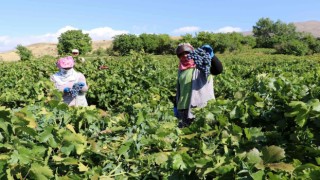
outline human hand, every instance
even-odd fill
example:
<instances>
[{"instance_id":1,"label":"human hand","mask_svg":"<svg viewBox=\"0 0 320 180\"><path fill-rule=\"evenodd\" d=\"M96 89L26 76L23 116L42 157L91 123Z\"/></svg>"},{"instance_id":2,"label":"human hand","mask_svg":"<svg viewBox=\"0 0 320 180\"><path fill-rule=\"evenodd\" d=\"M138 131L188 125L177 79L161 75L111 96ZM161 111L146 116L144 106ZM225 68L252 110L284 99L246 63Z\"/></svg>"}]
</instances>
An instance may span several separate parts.
<instances>
[{"instance_id":1,"label":"human hand","mask_svg":"<svg viewBox=\"0 0 320 180\"><path fill-rule=\"evenodd\" d=\"M63 91L65 93L70 93L71 92L71 88L67 87L65 87Z\"/></svg>"},{"instance_id":2,"label":"human hand","mask_svg":"<svg viewBox=\"0 0 320 180\"><path fill-rule=\"evenodd\" d=\"M86 85L85 84L84 82L78 82L79 87L82 88Z\"/></svg>"},{"instance_id":3,"label":"human hand","mask_svg":"<svg viewBox=\"0 0 320 180\"><path fill-rule=\"evenodd\" d=\"M214 55L213 49L210 45L206 44L207 45L204 45L200 48L206 51L208 53L209 53L211 59L212 57L213 59Z\"/></svg>"}]
</instances>

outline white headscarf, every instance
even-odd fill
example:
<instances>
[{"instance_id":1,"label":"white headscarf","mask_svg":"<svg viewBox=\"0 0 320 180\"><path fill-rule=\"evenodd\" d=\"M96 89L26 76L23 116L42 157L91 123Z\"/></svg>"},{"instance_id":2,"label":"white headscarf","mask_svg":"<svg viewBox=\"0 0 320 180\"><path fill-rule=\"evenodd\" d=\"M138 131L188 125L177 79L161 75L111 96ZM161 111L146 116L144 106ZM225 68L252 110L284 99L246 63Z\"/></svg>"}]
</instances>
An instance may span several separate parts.
<instances>
[{"instance_id":1,"label":"white headscarf","mask_svg":"<svg viewBox=\"0 0 320 180\"><path fill-rule=\"evenodd\" d=\"M53 75L53 77L59 86L60 85L64 85L71 81L77 81L78 77L77 72L72 68L68 70L63 69L61 68L59 72Z\"/></svg>"}]
</instances>

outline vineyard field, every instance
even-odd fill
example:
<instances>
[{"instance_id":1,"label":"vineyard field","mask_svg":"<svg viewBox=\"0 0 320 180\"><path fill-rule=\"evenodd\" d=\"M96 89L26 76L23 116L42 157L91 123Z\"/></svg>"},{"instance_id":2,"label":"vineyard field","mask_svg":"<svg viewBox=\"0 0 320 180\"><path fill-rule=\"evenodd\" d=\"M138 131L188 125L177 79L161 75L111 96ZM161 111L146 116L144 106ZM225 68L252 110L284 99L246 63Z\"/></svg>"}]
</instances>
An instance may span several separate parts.
<instances>
[{"instance_id":1,"label":"vineyard field","mask_svg":"<svg viewBox=\"0 0 320 180\"><path fill-rule=\"evenodd\" d=\"M111 56L87 56L85 64L76 64L74 68L86 76L89 89L86 95L89 107L69 107L61 102L62 94L55 89L49 79L50 75L56 72L55 59L49 56L34 59L29 61L7 62L0 62L0 170L0 179L169 179L318 179L320 171L320 55L298 57L285 55L277 55L261 49L249 52L217 54L224 67L223 73L213 77L216 100L210 101L206 107L201 109L193 109L196 119L192 125L181 129L177 127L179 121L174 117L172 100L175 94L178 66L178 58L172 55L152 55L132 52L130 56L119 57ZM108 66L108 69L98 69L102 65Z\"/></svg>"}]
</instances>

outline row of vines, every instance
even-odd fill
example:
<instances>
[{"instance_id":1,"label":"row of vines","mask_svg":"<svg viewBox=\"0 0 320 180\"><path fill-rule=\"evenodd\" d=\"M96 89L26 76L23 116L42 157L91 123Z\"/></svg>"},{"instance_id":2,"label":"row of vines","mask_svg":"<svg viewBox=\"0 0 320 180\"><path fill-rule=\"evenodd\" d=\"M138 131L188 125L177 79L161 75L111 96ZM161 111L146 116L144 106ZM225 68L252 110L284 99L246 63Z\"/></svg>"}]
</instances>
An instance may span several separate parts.
<instances>
[{"instance_id":1,"label":"row of vines","mask_svg":"<svg viewBox=\"0 0 320 180\"><path fill-rule=\"evenodd\" d=\"M55 90L48 77L57 71L54 58L46 57L26 62L0 63L0 170L0 179L316 179L320 174L320 76L320 55L299 57L258 53L228 54L218 55L224 66L224 73L214 77L216 100L211 101L204 109L193 109L197 119L190 127L179 129L173 113L172 96L174 98L178 63L176 56L159 56L136 53L123 57L88 57L85 64L76 64L75 68L85 74L90 88L86 96L90 106L76 108L67 106L61 102L61 93ZM101 65L108 66L110 69L99 69Z\"/></svg>"}]
</instances>

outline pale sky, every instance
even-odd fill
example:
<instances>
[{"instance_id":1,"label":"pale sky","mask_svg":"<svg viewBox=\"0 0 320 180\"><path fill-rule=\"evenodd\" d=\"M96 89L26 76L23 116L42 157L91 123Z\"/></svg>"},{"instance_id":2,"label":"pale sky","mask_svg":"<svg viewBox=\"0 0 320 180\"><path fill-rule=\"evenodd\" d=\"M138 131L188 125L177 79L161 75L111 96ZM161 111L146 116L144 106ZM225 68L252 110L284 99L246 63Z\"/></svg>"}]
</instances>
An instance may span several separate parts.
<instances>
[{"instance_id":1,"label":"pale sky","mask_svg":"<svg viewBox=\"0 0 320 180\"><path fill-rule=\"evenodd\" d=\"M269 18L274 21L280 20L285 23L311 21L320 21L320 0L306 0L302 1L286 0L270 0L262 2L255 0L172 0L64 0L2 0L0 8L0 52L3 52L15 49L18 44L26 46L31 44L43 42L50 42L57 43L59 35L68 30L75 29L79 29L88 34L94 40L112 40L113 36L124 33L135 34L147 33L154 34L168 34L171 36L179 36L187 33L194 34L201 31L215 32L236 32L251 31L253 27L260 18Z\"/></svg>"}]
</instances>

